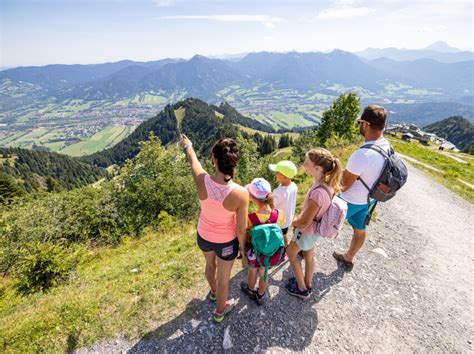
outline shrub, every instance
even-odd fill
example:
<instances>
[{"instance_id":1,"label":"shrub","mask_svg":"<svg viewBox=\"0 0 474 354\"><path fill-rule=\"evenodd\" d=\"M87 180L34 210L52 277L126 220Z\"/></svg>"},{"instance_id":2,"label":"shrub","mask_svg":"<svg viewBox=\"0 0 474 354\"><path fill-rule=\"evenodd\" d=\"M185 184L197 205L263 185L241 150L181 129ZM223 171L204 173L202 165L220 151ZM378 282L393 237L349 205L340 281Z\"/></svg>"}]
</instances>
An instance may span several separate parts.
<instances>
[{"instance_id":1,"label":"shrub","mask_svg":"<svg viewBox=\"0 0 474 354\"><path fill-rule=\"evenodd\" d=\"M158 140L152 134L149 141L141 143L141 151L133 161L128 161L122 169L116 185L116 193L121 214L128 225L137 233L147 226L158 227L159 221L158 216L162 210L175 217L187 219L196 215L199 210L196 191L190 168L182 151L176 146L171 146L165 149Z\"/></svg>"},{"instance_id":2,"label":"shrub","mask_svg":"<svg viewBox=\"0 0 474 354\"><path fill-rule=\"evenodd\" d=\"M320 141L318 137L318 131L314 130L304 130L296 140L292 148L293 154L299 163L304 161L306 152L313 148L321 146Z\"/></svg>"},{"instance_id":3,"label":"shrub","mask_svg":"<svg viewBox=\"0 0 474 354\"><path fill-rule=\"evenodd\" d=\"M47 242L68 245L76 243L101 245L118 243L122 235L126 232L126 228L118 212L117 204L110 185L102 184L102 189L96 189L92 187L86 187L68 192L45 194L35 199L23 200L8 208L2 209L2 216L0 222L0 271L6 273L20 257L20 251L25 244L36 242L40 243Z\"/></svg>"},{"instance_id":4,"label":"shrub","mask_svg":"<svg viewBox=\"0 0 474 354\"><path fill-rule=\"evenodd\" d=\"M258 177L255 175L255 171L259 163L259 154L257 151L257 143L252 139L247 139L245 138L240 134L235 138L241 153L241 157L238 164L237 168L235 181L240 184L243 185L250 183L253 178Z\"/></svg>"},{"instance_id":5,"label":"shrub","mask_svg":"<svg viewBox=\"0 0 474 354\"><path fill-rule=\"evenodd\" d=\"M19 253L19 256L15 271L17 280L17 290L22 294L29 294L40 291L45 291L54 286L66 280L70 274L76 267L85 254L82 248L69 248L50 242L43 243L35 241L24 244Z\"/></svg>"},{"instance_id":6,"label":"shrub","mask_svg":"<svg viewBox=\"0 0 474 354\"><path fill-rule=\"evenodd\" d=\"M111 192L110 187L104 184L102 189L97 189L90 186L68 192L50 194L28 201L20 202L5 213L3 220L6 225L5 229L8 238L15 242L42 241L60 241L70 243L74 242L102 244L113 244L118 242L122 226L114 198Z\"/></svg>"}]
</instances>

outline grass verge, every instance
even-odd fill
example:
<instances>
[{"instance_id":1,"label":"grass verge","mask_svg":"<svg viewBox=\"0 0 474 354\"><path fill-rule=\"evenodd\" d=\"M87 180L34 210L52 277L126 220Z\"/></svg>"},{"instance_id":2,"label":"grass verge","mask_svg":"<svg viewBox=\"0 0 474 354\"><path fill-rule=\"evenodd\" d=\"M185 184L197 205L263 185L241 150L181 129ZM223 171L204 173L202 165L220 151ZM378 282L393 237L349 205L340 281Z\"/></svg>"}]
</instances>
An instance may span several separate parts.
<instances>
[{"instance_id":1,"label":"grass verge","mask_svg":"<svg viewBox=\"0 0 474 354\"><path fill-rule=\"evenodd\" d=\"M140 239L126 239L122 245L114 249L107 248L91 251L89 262L80 267L67 284L54 288L49 293L39 293L26 297L19 296L15 290L14 281L7 277L0 279L0 348L2 352L70 351L78 347L87 346L105 338L111 338L117 333L124 333L127 337L136 338L154 329L161 323L169 320L184 310L189 299L203 296L207 290L203 274L204 260L195 243L195 224L170 226L166 232L148 232Z\"/></svg>"},{"instance_id":2,"label":"grass verge","mask_svg":"<svg viewBox=\"0 0 474 354\"><path fill-rule=\"evenodd\" d=\"M420 164L410 162L417 168L425 172L434 179L469 202L474 203L474 189L462 183L459 179L474 185L474 165L472 161L466 159L466 164L457 161L436 151L422 146L414 142L409 143L396 139L391 138L390 141L395 151L408 156L442 171L443 173L436 172Z\"/></svg>"}]
</instances>

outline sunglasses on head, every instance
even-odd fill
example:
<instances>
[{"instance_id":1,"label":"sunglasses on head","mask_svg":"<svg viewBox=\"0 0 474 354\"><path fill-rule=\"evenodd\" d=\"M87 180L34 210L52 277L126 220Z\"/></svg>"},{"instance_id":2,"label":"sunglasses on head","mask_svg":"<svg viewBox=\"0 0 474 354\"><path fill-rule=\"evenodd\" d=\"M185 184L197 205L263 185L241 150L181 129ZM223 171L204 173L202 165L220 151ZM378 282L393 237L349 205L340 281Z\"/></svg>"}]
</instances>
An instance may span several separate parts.
<instances>
[{"instance_id":1,"label":"sunglasses on head","mask_svg":"<svg viewBox=\"0 0 474 354\"><path fill-rule=\"evenodd\" d=\"M358 119L357 121L356 121L358 125L360 125L365 122L365 124L366 122L369 126L370 124L371 123L365 120Z\"/></svg>"}]
</instances>

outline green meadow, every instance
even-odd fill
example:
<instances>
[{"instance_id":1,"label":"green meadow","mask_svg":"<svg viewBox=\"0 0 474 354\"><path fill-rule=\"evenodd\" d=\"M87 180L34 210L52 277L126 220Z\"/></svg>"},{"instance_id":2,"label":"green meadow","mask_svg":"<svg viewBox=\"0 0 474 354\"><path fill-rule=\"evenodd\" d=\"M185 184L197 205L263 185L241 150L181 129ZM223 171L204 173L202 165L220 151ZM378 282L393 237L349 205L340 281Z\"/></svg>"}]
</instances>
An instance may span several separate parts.
<instances>
[{"instance_id":1,"label":"green meadow","mask_svg":"<svg viewBox=\"0 0 474 354\"><path fill-rule=\"evenodd\" d=\"M474 186L474 162L471 158L466 158L464 154L454 154L467 162L465 163L459 162L433 149L423 146L416 141L406 142L399 139L390 138L393 147L395 151L413 158L422 163L426 164L442 171L443 173L436 172L420 164L409 162L428 174L433 178L454 192L470 202L474 202L474 189L461 182L460 180L464 181Z\"/></svg>"},{"instance_id":2,"label":"green meadow","mask_svg":"<svg viewBox=\"0 0 474 354\"><path fill-rule=\"evenodd\" d=\"M91 154L98 151L111 147L120 141L131 133L135 128L130 126L124 126L112 125L109 126L85 140L68 146L59 151L61 153L73 156L79 156Z\"/></svg>"}]
</instances>

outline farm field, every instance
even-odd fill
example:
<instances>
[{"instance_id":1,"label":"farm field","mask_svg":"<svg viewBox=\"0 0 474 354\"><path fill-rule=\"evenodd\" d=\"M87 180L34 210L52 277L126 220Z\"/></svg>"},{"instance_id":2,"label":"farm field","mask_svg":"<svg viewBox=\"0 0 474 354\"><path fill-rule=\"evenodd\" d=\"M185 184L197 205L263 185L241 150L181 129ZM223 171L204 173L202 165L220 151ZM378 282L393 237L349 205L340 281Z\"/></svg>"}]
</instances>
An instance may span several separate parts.
<instances>
[{"instance_id":1,"label":"farm field","mask_svg":"<svg viewBox=\"0 0 474 354\"><path fill-rule=\"evenodd\" d=\"M68 146L58 152L72 156L81 156L91 154L98 151L111 147L133 132L134 127L128 126L108 126L104 129L85 140Z\"/></svg>"},{"instance_id":2,"label":"farm field","mask_svg":"<svg viewBox=\"0 0 474 354\"><path fill-rule=\"evenodd\" d=\"M127 136L132 133L135 127L126 125L109 125L97 129L98 131L89 136L80 137L80 141L67 145L67 142L63 140L59 141L57 140L62 139L69 134L72 128L61 128L49 129L44 127L31 130L27 132L10 135L0 139L0 146L12 147L31 148L35 145L47 148L51 151L57 152L73 156L80 156L90 154L103 149L110 147L114 145Z\"/></svg>"}]
</instances>

